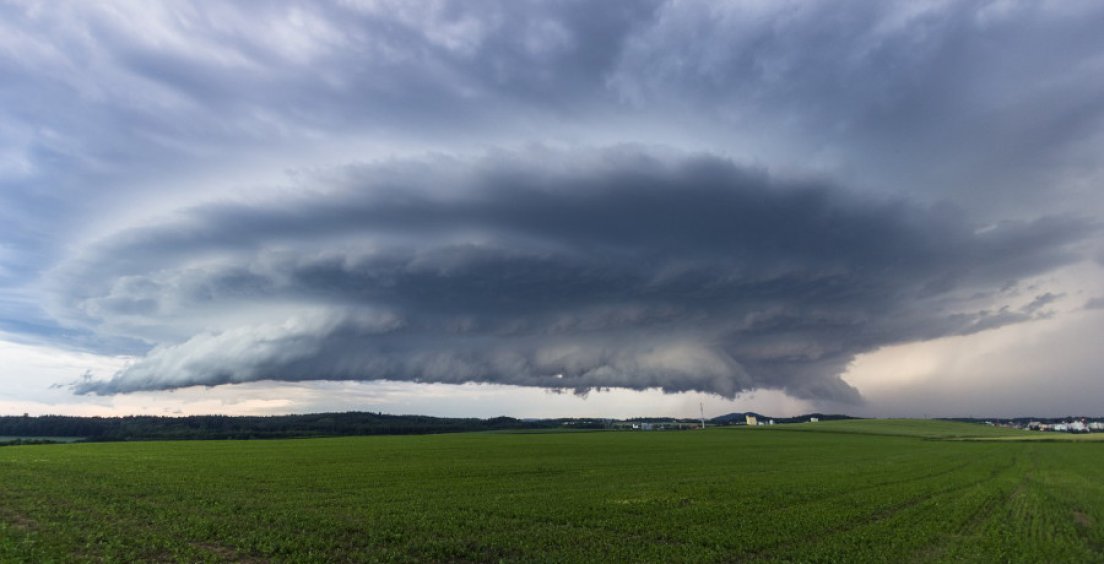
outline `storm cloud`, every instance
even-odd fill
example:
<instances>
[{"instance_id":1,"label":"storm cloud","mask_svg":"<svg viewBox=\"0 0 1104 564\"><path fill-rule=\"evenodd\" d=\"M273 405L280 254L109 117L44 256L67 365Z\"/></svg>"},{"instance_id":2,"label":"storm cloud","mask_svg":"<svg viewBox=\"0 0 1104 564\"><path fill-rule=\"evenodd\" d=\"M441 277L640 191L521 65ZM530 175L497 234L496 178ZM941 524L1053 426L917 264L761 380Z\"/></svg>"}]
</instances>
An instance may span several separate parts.
<instances>
[{"instance_id":1,"label":"storm cloud","mask_svg":"<svg viewBox=\"0 0 1104 564\"><path fill-rule=\"evenodd\" d=\"M779 179L717 157L615 147L579 154L548 150L494 154L478 159L435 158L355 166L300 180L300 195L277 203L220 203L189 209L171 220L114 234L52 273L59 297L53 313L67 322L156 344L147 355L109 380L79 382L77 392L103 394L260 380L377 379L456 383L481 382L586 390L609 387L709 392L728 397L757 388L778 388L796 397L855 402L860 395L838 376L855 355L889 344L975 332L1035 318L1055 296L1043 294L1023 305L1016 294L996 290L1078 259L1077 246L1097 230L1093 222L1067 216L1003 223L983 229L955 208L865 197L823 181Z\"/></svg>"},{"instance_id":2,"label":"storm cloud","mask_svg":"<svg viewBox=\"0 0 1104 564\"><path fill-rule=\"evenodd\" d=\"M317 380L425 382L491 382L579 392L610 387L714 393L730 398L751 390L781 390L802 406L861 401L861 391L899 390L901 402L954 395L970 374L919 378L941 388L927 395L900 391L916 368L892 366L911 346L947 362L916 362L951 374L982 340L1017 349L984 362L989 375L1029 406L1038 394L1017 391L1019 343L1047 327L1060 334L1037 342L1077 341L1085 354L1053 354L1046 378L1093 374L1089 327L1103 328L1104 244L1100 235L1104 142L1104 6L1089 2L803 2L431 0L271 1L246 5L155 1L48 4L15 0L0 5L0 352L40 347L70 359L98 358L73 374L81 399L54 385L56 370L0 373L0 389L49 389L81 402L114 401L96 396L204 385L203 398L232 393L221 384L273 380L331 389ZM841 377L874 352L888 379ZM0 357L0 366L33 366L36 360ZM932 340L958 342L962 350L931 345Z\"/></svg>"}]
</instances>

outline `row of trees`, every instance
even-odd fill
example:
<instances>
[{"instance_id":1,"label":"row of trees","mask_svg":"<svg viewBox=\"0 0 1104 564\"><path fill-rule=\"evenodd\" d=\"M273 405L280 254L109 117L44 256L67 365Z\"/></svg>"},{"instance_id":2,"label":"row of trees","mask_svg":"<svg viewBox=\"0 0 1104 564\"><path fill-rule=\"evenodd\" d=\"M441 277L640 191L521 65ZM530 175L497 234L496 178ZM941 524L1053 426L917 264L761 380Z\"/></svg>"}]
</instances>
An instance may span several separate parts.
<instances>
[{"instance_id":1,"label":"row of trees","mask_svg":"<svg viewBox=\"0 0 1104 564\"><path fill-rule=\"evenodd\" d=\"M144 416L109 417L38 416L0 416L0 436L29 437L80 437L86 440L103 441L156 439L238 439L387 434L422 434L469 431L536 429L560 427L563 423L551 420L527 421L506 417L487 419L465 418L443 418L409 415L391 415L363 412L270 416L229 416L217 415L174 417Z\"/></svg>"}]
</instances>

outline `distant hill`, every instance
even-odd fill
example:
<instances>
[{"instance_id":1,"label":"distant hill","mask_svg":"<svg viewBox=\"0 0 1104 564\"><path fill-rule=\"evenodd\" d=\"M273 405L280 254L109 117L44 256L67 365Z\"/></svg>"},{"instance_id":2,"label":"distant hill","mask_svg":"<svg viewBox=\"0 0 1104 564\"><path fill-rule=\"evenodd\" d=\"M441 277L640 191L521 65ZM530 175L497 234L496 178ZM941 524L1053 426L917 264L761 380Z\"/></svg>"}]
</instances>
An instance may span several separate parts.
<instances>
[{"instance_id":1,"label":"distant hill","mask_svg":"<svg viewBox=\"0 0 1104 564\"><path fill-rule=\"evenodd\" d=\"M777 424L807 422L812 418L816 418L821 421L859 419L858 418L846 415L836 414L811 413L793 417L774 417L754 412L735 412L709 419L708 422L717 425L737 424L744 423L748 415L754 416L760 421L765 421L774 420Z\"/></svg>"}]
</instances>

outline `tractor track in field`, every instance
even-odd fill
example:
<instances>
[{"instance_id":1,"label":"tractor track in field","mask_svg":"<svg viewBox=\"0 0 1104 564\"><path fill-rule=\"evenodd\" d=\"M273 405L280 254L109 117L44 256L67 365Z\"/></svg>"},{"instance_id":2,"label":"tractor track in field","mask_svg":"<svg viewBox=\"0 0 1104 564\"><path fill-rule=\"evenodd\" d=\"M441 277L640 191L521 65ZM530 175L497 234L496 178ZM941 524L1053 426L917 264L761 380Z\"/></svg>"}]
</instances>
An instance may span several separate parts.
<instances>
[{"instance_id":1,"label":"tractor track in field","mask_svg":"<svg viewBox=\"0 0 1104 564\"><path fill-rule=\"evenodd\" d=\"M802 545L805 546L878 523L933 499L942 498L978 486L991 480L1014 467L1016 462L1014 459L1010 464L993 469L986 477L963 484L928 493L918 495L874 512L867 518L849 522L839 526L828 528L802 538ZM786 541L739 555L739 560L770 560L782 549L795 547L794 543ZM967 462L947 470L927 475L924 480L949 474L967 466ZM896 482L907 483L908 481Z\"/></svg>"}]
</instances>

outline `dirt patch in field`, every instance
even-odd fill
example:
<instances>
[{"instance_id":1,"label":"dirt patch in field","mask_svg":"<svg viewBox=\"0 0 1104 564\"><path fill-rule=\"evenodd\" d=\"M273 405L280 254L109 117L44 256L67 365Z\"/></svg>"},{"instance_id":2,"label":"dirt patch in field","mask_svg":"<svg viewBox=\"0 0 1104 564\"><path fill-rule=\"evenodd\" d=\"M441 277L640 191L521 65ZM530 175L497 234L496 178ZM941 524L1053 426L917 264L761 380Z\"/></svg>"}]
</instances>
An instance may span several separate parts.
<instances>
[{"instance_id":1,"label":"dirt patch in field","mask_svg":"<svg viewBox=\"0 0 1104 564\"><path fill-rule=\"evenodd\" d=\"M209 542L198 542L190 544L193 547L209 553L219 561L227 562L256 563L267 562L265 560L239 554L237 550L227 546Z\"/></svg>"},{"instance_id":2,"label":"dirt patch in field","mask_svg":"<svg viewBox=\"0 0 1104 564\"><path fill-rule=\"evenodd\" d=\"M34 520L24 515L6 510L0 509L0 520L18 530L26 532L38 529L38 523Z\"/></svg>"},{"instance_id":3,"label":"dirt patch in field","mask_svg":"<svg viewBox=\"0 0 1104 564\"><path fill-rule=\"evenodd\" d=\"M1083 512L1079 511L1074 511L1073 516L1074 522L1081 527L1090 528L1093 526L1093 520L1090 516Z\"/></svg>"}]
</instances>

